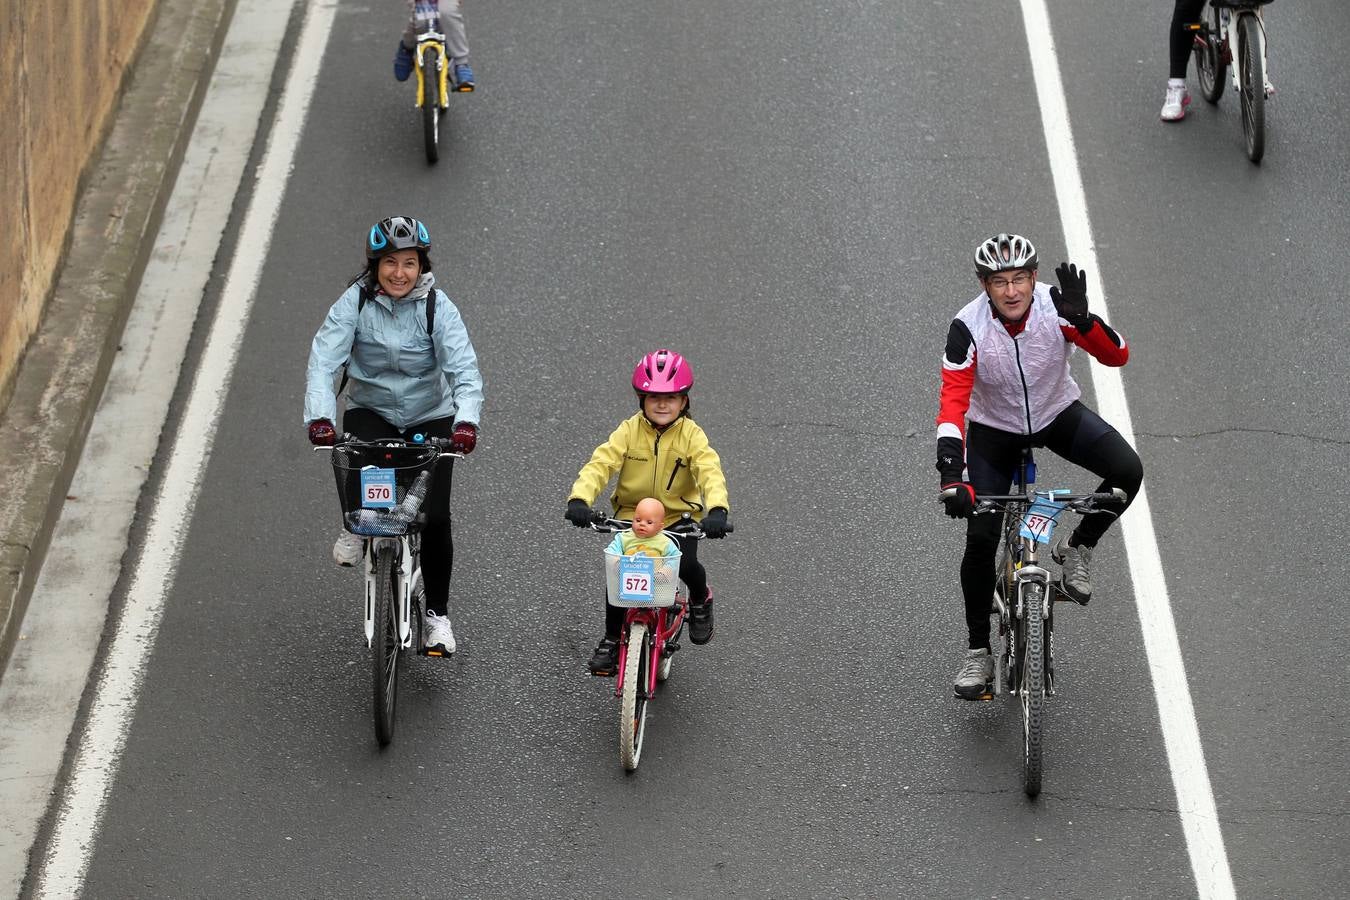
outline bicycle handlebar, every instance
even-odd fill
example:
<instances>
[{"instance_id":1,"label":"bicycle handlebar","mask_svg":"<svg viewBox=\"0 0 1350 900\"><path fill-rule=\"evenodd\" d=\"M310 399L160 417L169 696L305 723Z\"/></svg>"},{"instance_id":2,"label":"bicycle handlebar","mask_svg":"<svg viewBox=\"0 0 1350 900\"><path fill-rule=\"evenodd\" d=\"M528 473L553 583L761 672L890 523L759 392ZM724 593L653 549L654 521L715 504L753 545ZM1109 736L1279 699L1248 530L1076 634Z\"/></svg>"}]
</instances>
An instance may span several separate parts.
<instances>
[{"instance_id":1,"label":"bicycle handlebar","mask_svg":"<svg viewBox=\"0 0 1350 900\"><path fill-rule=\"evenodd\" d=\"M1005 507L1011 504L1020 503L1029 506L1038 498L1044 499L1063 504L1069 509L1080 514L1086 514L1094 511L1098 504L1109 502L1128 502L1128 495L1122 488L1114 488L1109 492L1070 494L1061 494L1050 491L999 495L977 495L974 513L976 515ZM940 493L939 501L955 495L957 488L948 488Z\"/></svg>"},{"instance_id":2,"label":"bicycle handlebar","mask_svg":"<svg viewBox=\"0 0 1350 900\"><path fill-rule=\"evenodd\" d=\"M332 451L343 446L374 447L384 446L399 447L408 447L429 446L439 450L439 456L463 459L466 454L453 449L453 439L430 436L426 436L420 441L411 441L401 438L382 438L371 440L364 440L355 435L345 432L337 436L333 445L312 447L314 452Z\"/></svg>"},{"instance_id":3,"label":"bicycle handlebar","mask_svg":"<svg viewBox=\"0 0 1350 900\"><path fill-rule=\"evenodd\" d=\"M592 509L592 516L589 526L593 531L606 534L611 534L631 529L632 521L610 517L599 511ZM690 538L696 540L706 537L699 524L690 518L685 518L668 528L663 529L663 533L672 538Z\"/></svg>"}]
</instances>

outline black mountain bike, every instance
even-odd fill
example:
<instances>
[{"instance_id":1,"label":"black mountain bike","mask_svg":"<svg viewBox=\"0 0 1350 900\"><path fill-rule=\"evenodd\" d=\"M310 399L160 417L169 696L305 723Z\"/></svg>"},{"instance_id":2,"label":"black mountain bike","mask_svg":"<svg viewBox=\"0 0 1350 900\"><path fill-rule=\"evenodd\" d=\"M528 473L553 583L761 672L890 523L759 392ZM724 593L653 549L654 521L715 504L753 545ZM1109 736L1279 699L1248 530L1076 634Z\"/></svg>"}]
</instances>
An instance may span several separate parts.
<instances>
[{"instance_id":1,"label":"black mountain bike","mask_svg":"<svg viewBox=\"0 0 1350 900\"><path fill-rule=\"evenodd\" d=\"M979 496L973 514L1003 513L1003 542L999 554L992 616L996 619L995 631L993 696L1007 692L1016 696L1020 703L1023 732L1022 762L1025 794L1034 798L1040 793L1042 781L1046 699L1054 694L1053 617L1055 602L1069 600L1040 559L1040 544L1048 545L1060 516L1067 511L1083 514L1093 512L1101 502L1126 500L1124 492L1073 494L1063 491L1034 491L1035 463L1030 448L1024 451L1014 482L1015 494Z\"/></svg>"}]
</instances>

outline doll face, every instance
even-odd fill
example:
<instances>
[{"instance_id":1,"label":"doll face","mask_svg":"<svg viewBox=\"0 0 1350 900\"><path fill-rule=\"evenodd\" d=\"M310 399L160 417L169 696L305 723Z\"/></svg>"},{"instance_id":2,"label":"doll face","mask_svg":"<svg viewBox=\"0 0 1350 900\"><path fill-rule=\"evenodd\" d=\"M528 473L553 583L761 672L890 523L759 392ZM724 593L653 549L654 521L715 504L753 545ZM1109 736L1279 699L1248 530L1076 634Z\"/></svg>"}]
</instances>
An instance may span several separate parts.
<instances>
[{"instance_id":1,"label":"doll face","mask_svg":"<svg viewBox=\"0 0 1350 900\"><path fill-rule=\"evenodd\" d=\"M647 394L643 396L642 407L645 415L657 428L663 428L674 422L683 411L688 401L687 394Z\"/></svg>"},{"instance_id":2,"label":"doll face","mask_svg":"<svg viewBox=\"0 0 1350 900\"><path fill-rule=\"evenodd\" d=\"M633 533L639 537L644 538L652 537L662 530L665 512L662 504L654 498L646 498L638 503L634 512L632 528Z\"/></svg>"}]
</instances>

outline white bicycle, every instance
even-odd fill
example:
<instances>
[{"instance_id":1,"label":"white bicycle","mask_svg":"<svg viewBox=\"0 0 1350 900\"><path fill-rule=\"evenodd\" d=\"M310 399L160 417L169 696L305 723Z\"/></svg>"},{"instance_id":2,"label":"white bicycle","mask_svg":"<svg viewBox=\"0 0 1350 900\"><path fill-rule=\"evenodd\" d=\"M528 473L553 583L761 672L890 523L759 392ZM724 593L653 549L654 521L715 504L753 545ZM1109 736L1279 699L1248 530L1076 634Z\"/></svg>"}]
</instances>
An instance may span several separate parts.
<instances>
[{"instance_id":1,"label":"white bicycle","mask_svg":"<svg viewBox=\"0 0 1350 900\"><path fill-rule=\"evenodd\" d=\"M1259 163L1265 151L1265 102L1273 92L1268 75L1266 33L1262 8L1272 0L1208 0L1202 9L1200 22L1189 26L1195 33L1193 50L1202 97L1211 104L1216 104L1224 92L1226 75L1231 64L1231 82L1239 98L1247 156L1254 163Z\"/></svg>"},{"instance_id":2,"label":"white bicycle","mask_svg":"<svg viewBox=\"0 0 1350 900\"><path fill-rule=\"evenodd\" d=\"M399 661L403 651L415 647L421 655L444 656L439 647L428 650L421 645L421 626L425 603L420 562L420 532L426 520L421 508L427 494L438 462L445 457L463 458L463 454L449 450L451 440L428 437L421 443L392 439L362 441L344 433L336 446L315 450L330 450L346 530L363 538L362 568L365 575L364 633L371 652L375 734L381 747L390 744L394 732Z\"/></svg>"}]
</instances>

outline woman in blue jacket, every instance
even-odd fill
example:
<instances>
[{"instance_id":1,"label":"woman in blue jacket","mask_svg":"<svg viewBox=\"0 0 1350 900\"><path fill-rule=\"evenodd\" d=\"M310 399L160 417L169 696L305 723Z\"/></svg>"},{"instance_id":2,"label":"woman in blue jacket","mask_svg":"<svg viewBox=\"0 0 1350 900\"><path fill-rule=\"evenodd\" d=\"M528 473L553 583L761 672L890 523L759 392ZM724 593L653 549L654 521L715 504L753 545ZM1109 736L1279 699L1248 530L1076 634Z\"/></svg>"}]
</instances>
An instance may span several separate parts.
<instances>
[{"instance_id":1,"label":"woman in blue jacket","mask_svg":"<svg viewBox=\"0 0 1350 900\"><path fill-rule=\"evenodd\" d=\"M482 379L468 332L455 305L436 285L428 252L431 244L427 228L415 218L395 215L372 226L366 237L367 266L333 305L313 340L308 364L304 416L311 444L331 445L336 441L337 379L346 366L347 401L342 430L365 440L398 437L409 439L416 433L452 439L456 451L471 453L476 443L482 403ZM451 460L440 463L424 506L428 517L422 539L422 573L426 599L424 645L453 653L456 646L447 610L453 555L450 509ZM361 539L344 530L332 548L336 564L353 567L362 557Z\"/></svg>"}]
</instances>

